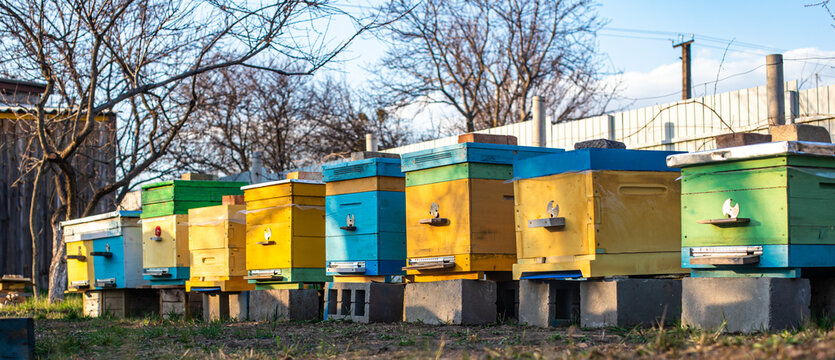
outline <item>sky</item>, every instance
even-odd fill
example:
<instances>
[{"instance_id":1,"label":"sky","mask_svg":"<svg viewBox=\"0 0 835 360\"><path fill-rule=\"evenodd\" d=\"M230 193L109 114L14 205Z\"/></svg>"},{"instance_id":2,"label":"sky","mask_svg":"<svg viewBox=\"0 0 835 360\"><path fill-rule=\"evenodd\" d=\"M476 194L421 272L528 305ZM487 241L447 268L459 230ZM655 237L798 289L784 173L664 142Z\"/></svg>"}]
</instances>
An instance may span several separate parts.
<instances>
[{"instance_id":1,"label":"sky","mask_svg":"<svg viewBox=\"0 0 835 360\"><path fill-rule=\"evenodd\" d=\"M621 82L621 99L613 108L636 108L677 101L681 95L681 49L672 47L673 40L693 37L692 58L693 96L699 96L765 85L765 55L775 53L784 54L784 80L798 80L801 89L835 83L835 20L820 6L805 6L818 0L700 1L600 0L597 5L598 15L609 23L598 33L599 54L604 57L607 75L602 81ZM376 63L388 47L384 40L369 34L355 42L332 64L323 72L328 76L343 76L350 83L361 87L373 74ZM351 2L351 9L360 10L374 4L373 0Z\"/></svg>"}]
</instances>

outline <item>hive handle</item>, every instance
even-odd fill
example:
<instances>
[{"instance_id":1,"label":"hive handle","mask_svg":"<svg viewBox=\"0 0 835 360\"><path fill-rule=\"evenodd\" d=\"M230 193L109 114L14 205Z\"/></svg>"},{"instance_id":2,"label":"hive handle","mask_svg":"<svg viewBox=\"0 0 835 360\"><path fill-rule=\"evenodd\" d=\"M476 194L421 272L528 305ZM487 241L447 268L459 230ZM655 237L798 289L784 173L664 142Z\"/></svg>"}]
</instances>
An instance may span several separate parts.
<instances>
[{"instance_id":1,"label":"hive handle","mask_svg":"<svg viewBox=\"0 0 835 360\"><path fill-rule=\"evenodd\" d=\"M112 258L113 255L112 252L108 252L104 251L105 252L99 251L95 251L90 253L91 256L101 256L107 258Z\"/></svg>"},{"instance_id":2,"label":"hive handle","mask_svg":"<svg viewBox=\"0 0 835 360\"><path fill-rule=\"evenodd\" d=\"M275 243L275 241L269 240L267 241L256 242L257 245L263 245L265 246L270 245L274 245Z\"/></svg>"},{"instance_id":3,"label":"hive handle","mask_svg":"<svg viewBox=\"0 0 835 360\"><path fill-rule=\"evenodd\" d=\"M419 222L421 224L425 224L433 226L439 226L448 225L449 223L449 219L447 218L429 218L427 219L420 219Z\"/></svg>"},{"instance_id":4,"label":"hive handle","mask_svg":"<svg viewBox=\"0 0 835 360\"><path fill-rule=\"evenodd\" d=\"M356 231L356 226L341 226L340 228L341 230L352 231Z\"/></svg>"},{"instance_id":5,"label":"hive handle","mask_svg":"<svg viewBox=\"0 0 835 360\"><path fill-rule=\"evenodd\" d=\"M67 255L67 259L71 259L80 261L84 261L86 260L86 256L82 255Z\"/></svg>"},{"instance_id":6,"label":"hive handle","mask_svg":"<svg viewBox=\"0 0 835 360\"><path fill-rule=\"evenodd\" d=\"M746 225L750 223L750 218L720 218L718 219L714 219L698 220L697 223L700 224L708 224L718 226L742 226Z\"/></svg>"},{"instance_id":7,"label":"hive handle","mask_svg":"<svg viewBox=\"0 0 835 360\"><path fill-rule=\"evenodd\" d=\"M540 228L553 229L557 228L560 229L564 228L566 223L564 217L550 217L548 218L534 219L528 221L528 228Z\"/></svg>"}]
</instances>

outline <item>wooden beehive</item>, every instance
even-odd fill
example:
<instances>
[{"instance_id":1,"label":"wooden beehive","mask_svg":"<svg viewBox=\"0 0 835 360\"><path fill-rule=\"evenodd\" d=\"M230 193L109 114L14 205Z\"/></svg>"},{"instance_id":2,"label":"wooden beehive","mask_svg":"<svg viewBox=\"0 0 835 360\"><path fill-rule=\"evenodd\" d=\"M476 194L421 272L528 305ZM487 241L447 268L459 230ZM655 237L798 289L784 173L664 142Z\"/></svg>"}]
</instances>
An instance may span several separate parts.
<instances>
[{"instance_id":1,"label":"wooden beehive","mask_svg":"<svg viewBox=\"0 0 835 360\"><path fill-rule=\"evenodd\" d=\"M188 210L210 206L221 205L223 196L242 194L241 186L248 184L244 182L210 181L204 180L172 180L145 185L141 189L142 204L143 260L143 275L145 279L150 280L152 285L183 285L190 277L190 261L188 229Z\"/></svg>"},{"instance_id":2,"label":"wooden beehive","mask_svg":"<svg viewBox=\"0 0 835 360\"><path fill-rule=\"evenodd\" d=\"M140 213L136 211L116 211L62 222L63 234L67 248L68 284L68 291L117 288L133 288L148 284L141 277L142 266L141 233L138 222Z\"/></svg>"},{"instance_id":3,"label":"wooden beehive","mask_svg":"<svg viewBox=\"0 0 835 360\"><path fill-rule=\"evenodd\" d=\"M331 280L325 274L325 244L324 203L325 185L320 181L288 179L243 187L246 203L246 267L248 274L246 278L258 288L289 288L303 286L304 283L321 283Z\"/></svg>"},{"instance_id":4,"label":"wooden beehive","mask_svg":"<svg viewBox=\"0 0 835 360\"><path fill-rule=\"evenodd\" d=\"M406 174L407 275L415 275L415 281L429 281L451 279L479 279L494 272L509 272L516 260L513 207L512 162L529 157L555 153L564 150L495 144L486 144L469 142L406 154L402 158L402 169Z\"/></svg>"},{"instance_id":5,"label":"wooden beehive","mask_svg":"<svg viewBox=\"0 0 835 360\"><path fill-rule=\"evenodd\" d=\"M326 256L328 275L335 275L335 281L391 281L391 276L406 274L402 269L405 259L405 183L404 176L400 169L400 159L384 158L371 158L326 166L323 169L326 185Z\"/></svg>"},{"instance_id":6,"label":"wooden beehive","mask_svg":"<svg viewBox=\"0 0 835 360\"><path fill-rule=\"evenodd\" d=\"M514 279L581 278L617 276L673 274L685 272L679 264L680 183L676 180L679 174L665 165L665 158L675 152L591 148L522 160L514 164L515 219L518 263L513 266Z\"/></svg>"},{"instance_id":7,"label":"wooden beehive","mask_svg":"<svg viewBox=\"0 0 835 360\"><path fill-rule=\"evenodd\" d=\"M682 266L692 269L691 276L764 276L799 277L803 268L835 267L835 234L832 230L835 219L831 204L835 201L835 145L830 144L788 141L734 147L673 156L668 159L669 166L681 167L682 190L681 245Z\"/></svg>"},{"instance_id":8,"label":"wooden beehive","mask_svg":"<svg viewBox=\"0 0 835 360\"><path fill-rule=\"evenodd\" d=\"M189 248L191 257L190 280L186 282L186 289L190 292L193 288L208 289L216 289L224 292L253 290L255 288L245 280L246 270L246 205L218 205L209 207L189 209Z\"/></svg>"}]
</instances>

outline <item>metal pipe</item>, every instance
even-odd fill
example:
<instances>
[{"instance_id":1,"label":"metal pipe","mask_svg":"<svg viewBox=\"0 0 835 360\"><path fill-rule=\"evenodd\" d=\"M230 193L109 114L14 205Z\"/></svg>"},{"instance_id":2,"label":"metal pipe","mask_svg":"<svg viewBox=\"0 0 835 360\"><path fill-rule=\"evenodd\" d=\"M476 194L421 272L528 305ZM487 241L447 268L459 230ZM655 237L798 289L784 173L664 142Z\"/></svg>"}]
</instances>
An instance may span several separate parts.
<instances>
[{"instance_id":1,"label":"metal pipe","mask_svg":"<svg viewBox=\"0 0 835 360\"><path fill-rule=\"evenodd\" d=\"M534 121L532 135L532 146L539 147L546 147L546 126L544 106L542 99L538 96L532 96L532 120Z\"/></svg>"},{"instance_id":2,"label":"metal pipe","mask_svg":"<svg viewBox=\"0 0 835 360\"><path fill-rule=\"evenodd\" d=\"M783 59L781 54L766 55L767 87L768 121L770 125L781 125L785 124L785 111L784 88L783 65Z\"/></svg>"},{"instance_id":3,"label":"metal pipe","mask_svg":"<svg viewBox=\"0 0 835 360\"><path fill-rule=\"evenodd\" d=\"M377 139L374 133L367 133L366 136L366 151L375 152L379 151L378 150L378 146Z\"/></svg>"}]
</instances>

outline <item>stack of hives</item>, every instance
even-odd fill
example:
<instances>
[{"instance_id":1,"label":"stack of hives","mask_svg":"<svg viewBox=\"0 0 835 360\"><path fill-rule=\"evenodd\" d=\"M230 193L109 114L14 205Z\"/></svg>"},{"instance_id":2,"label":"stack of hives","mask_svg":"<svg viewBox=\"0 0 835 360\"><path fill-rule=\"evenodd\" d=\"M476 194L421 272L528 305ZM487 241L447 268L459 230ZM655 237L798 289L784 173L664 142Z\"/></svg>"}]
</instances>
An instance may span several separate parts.
<instances>
[{"instance_id":1,"label":"stack of hives","mask_svg":"<svg viewBox=\"0 0 835 360\"><path fill-rule=\"evenodd\" d=\"M325 319L350 319L363 322L380 321L398 321L402 319L403 297L403 287L399 283L405 272L401 269L405 260L406 247L404 177L400 169L399 155L365 152L352 154L352 161L323 167L323 176L326 186L326 253L328 275L334 276L334 283L328 283L325 295Z\"/></svg>"}]
</instances>

